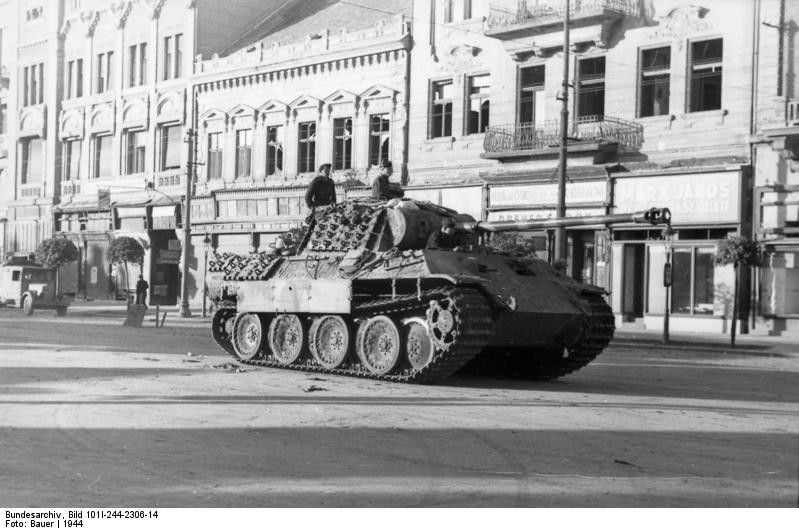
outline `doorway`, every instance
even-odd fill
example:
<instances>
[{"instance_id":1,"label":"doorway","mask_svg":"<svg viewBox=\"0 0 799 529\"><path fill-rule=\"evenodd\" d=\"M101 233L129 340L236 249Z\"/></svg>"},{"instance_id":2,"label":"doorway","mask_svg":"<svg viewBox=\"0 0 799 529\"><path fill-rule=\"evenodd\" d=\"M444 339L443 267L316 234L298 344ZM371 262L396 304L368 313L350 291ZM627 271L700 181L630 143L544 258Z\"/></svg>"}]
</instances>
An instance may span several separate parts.
<instances>
[{"instance_id":1,"label":"doorway","mask_svg":"<svg viewBox=\"0 0 799 529\"><path fill-rule=\"evenodd\" d=\"M622 311L625 321L633 321L637 318L643 317L644 306L645 270L645 244L625 244L623 252L623 268L622 272L623 276L622 282L623 286L622 297Z\"/></svg>"}]
</instances>

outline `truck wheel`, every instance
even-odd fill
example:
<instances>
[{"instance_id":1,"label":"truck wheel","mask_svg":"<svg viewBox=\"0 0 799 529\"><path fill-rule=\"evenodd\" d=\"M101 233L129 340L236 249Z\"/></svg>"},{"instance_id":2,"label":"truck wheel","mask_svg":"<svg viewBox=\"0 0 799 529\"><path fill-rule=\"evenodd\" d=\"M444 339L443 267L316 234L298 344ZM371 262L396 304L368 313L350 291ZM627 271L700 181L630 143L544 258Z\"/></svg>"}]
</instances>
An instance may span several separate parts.
<instances>
[{"instance_id":1,"label":"truck wheel","mask_svg":"<svg viewBox=\"0 0 799 529\"><path fill-rule=\"evenodd\" d=\"M27 316L31 316L34 311L34 304L32 296L26 295L23 299L22 305L23 313Z\"/></svg>"},{"instance_id":2,"label":"truck wheel","mask_svg":"<svg viewBox=\"0 0 799 529\"><path fill-rule=\"evenodd\" d=\"M57 307L56 308L56 315L60 317L66 316L67 312L67 307L65 306L59 306Z\"/></svg>"}]
</instances>

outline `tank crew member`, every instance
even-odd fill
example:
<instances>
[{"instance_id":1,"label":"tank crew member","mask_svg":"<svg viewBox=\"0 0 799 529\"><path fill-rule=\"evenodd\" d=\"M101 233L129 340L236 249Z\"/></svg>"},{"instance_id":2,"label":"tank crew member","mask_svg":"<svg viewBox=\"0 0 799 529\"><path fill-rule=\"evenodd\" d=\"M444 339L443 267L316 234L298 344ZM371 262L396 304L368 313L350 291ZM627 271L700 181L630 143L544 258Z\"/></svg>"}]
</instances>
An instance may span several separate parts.
<instances>
[{"instance_id":1,"label":"tank crew member","mask_svg":"<svg viewBox=\"0 0 799 529\"><path fill-rule=\"evenodd\" d=\"M389 179L393 171L393 167L391 161L387 160L380 160L379 172L372 185L372 198L379 200L388 200L404 196L404 193L398 185L390 183Z\"/></svg>"},{"instance_id":2,"label":"tank crew member","mask_svg":"<svg viewBox=\"0 0 799 529\"><path fill-rule=\"evenodd\" d=\"M313 210L317 207L335 204L337 200L334 181L330 178L331 164L325 163L319 167L318 175L310 184L305 196L305 200L308 207Z\"/></svg>"},{"instance_id":3,"label":"tank crew member","mask_svg":"<svg viewBox=\"0 0 799 529\"><path fill-rule=\"evenodd\" d=\"M443 218L440 230L431 233L427 241L426 248L429 249L454 249L458 244L457 234L455 227L455 221L451 218Z\"/></svg>"}]
</instances>

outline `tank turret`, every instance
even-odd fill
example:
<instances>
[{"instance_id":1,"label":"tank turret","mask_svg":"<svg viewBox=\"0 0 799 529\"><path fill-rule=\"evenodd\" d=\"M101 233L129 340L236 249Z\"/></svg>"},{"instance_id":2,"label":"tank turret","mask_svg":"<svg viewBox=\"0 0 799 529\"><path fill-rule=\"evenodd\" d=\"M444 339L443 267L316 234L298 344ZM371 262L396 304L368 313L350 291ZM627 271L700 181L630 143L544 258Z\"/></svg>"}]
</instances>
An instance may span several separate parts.
<instances>
[{"instance_id":1,"label":"tank turret","mask_svg":"<svg viewBox=\"0 0 799 529\"><path fill-rule=\"evenodd\" d=\"M477 234L543 229L564 226L630 223L669 224L670 210L657 208L629 214L526 221L481 221L440 206L408 199L385 202L369 200L348 201L315 211L292 248L242 258L227 256L211 265L225 294L213 319L213 334L218 344L242 362L409 382L435 382L468 365L504 366L529 378L552 379L587 365L606 347L613 334L615 320L600 288L579 283L563 276L544 261L507 256L479 244ZM450 249L426 249L428 238L446 222L453 225L471 243Z\"/></svg>"}]
</instances>

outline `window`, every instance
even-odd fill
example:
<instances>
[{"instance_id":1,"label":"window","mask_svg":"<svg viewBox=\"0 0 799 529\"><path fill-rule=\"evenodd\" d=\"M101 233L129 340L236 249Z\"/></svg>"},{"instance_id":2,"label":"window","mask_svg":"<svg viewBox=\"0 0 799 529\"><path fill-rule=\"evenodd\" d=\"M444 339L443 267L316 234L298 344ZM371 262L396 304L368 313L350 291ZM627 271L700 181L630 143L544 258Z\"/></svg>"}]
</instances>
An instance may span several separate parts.
<instances>
[{"instance_id":1,"label":"window","mask_svg":"<svg viewBox=\"0 0 799 529\"><path fill-rule=\"evenodd\" d=\"M468 20L472 18L472 1L470 0L463 0L463 18L464 20Z\"/></svg>"},{"instance_id":2,"label":"window","mask_svg":"<svg viewBox=\"0 0 799 529\"><path fill-rule=\"evenodd\" d=\"M43 140L40 138L26 138L21 141L21 183L24 184L36 183L42 181L43 171Z\"/></svg>"},{"instance_id":3,"label":"window","mask_svg":"<svg viewBox=\"0 0 799 529\"><path fill-rule=\"evenodd\" d=\"M711 247L680 247L673 250L673 277L671 301L671 309L672 313L693 314L713 314L715 293L714 276L715 269L713 260L715 255L715 249Z\"/></svg>"},{"instance_id":4,"label":"window","mask_svg":"<svg viewBox=\"0 0 799 529\"><path fill-rule=\"evenodd\" d=\"M432 83L431 122L430 138L447 137L452 136L452 93L453 87L451 79L446 81L440 81Z\"/></svg>"},{"instance_id":5,"label":"window","mask_svg":"<svg viewBox=\"0 0 799 529\"><path fill-rule=\"evenodd\" d=\"M518 98L519 100L519 114L518 118L519 124L542 124L545 119L545 100L543 93L545 86L545 68L543 64L537 66L525 67L520 69L520 82Z\"/></svg>"},{"instance_id":6,"label":"window","mask_svg":"<svg viewBox=\"0 0 799 529\"><path fill-rule=\"evenodd\" d=\"M283 171L283 148L282 144L283 130L283 126L267 126L267 148L266 171L267 176L278 174Z\"/></svg>"},{"instance_id":7,"label":"window","mask_svg":"<svg viewBox=\"0 0 799 529\"><path fill-rule=\"evenodd\" d=\"M128 86L132 87L146 84L146 43L139 43L141 44L129 46Z\"/></svg>"},{"instance_id":8,"label":"window","mask_svg":"<svg viewBox=\"0 0 799 529\"><path fill-rule=\"evenodd\" d=\"M126 136L126 174L130 175L145 172L146 135L146 131L127 131Z\"/></svg>"},{"instance_id":9,"label":"window","mask_svg":"<svg viewBox=\"0 0 799 529\"><path fill-rule=\"evenodd\" d=\"M43 75L44 67L44 63L38 63L23 68L23 97L22 106L28 106L40 104L44 102L43 94L44 82Z\"/></svg>"},{"instance_id":10,"label":"window","mask_svg":"<svg viewBox=\"0 0 799 529\"><path fill-rule=\"evenodd\" d=\"M109 178L113 176L112 147L112 136L108 135L102 136L95 136L93 143L93 178Z\"/></svg>"},{"instance_id":11,"label":"window","mask_svg":"<svg viewBox=\"0 0 799 529\"><path fill-rule=\"evenodd\" d=\"M316 122L304 122L299 124L298 135L298 172L302 173L314 171L315 165L315 154L316 126Z\"/></svg>"},{"instance_id":12,"label":"window","mask_svg":"<svg viewBox=\"0 0 799 529\"><path fill-rule=\"evenodd\" d=\"M97 55L96 69L97 73L96 84L96 93L102 93L112 89L113 85L114 67L114 53L110 51L109 52L103 53Z\"/></svg>"},{"instance_id":13,"label":"window","mask_svg":"<svg viewBox=\"0 0 799 529\"><path fill-rule=\"evenodd\" d=\"M595 58L578 60L577 109L577 118L592 116L600 118L604 115L605 91L605 57L599 57Z\"/></svg>"},{"instance_id":14,"label":"window","mask_svg":"<svg viewBox=\"0 0 799 529\"><path fill-rule=\"evenodd\" d=\"M68 60L67 67L66 92L66 100L75 97L82 97L83 93L83 59Z\"/></svg>"},{"instance_id":15,"label":"window","mask_svg":"<svg viewBox=\"0 0 799 529\"><path fill-rule=\"evenodd\" d=\"M12 281L20 281L21 273L21 271L19 270L14 270L16 271L12 271Z\"/></svg>"},{"instance_id":16,"label":"window","mask_svg":"<svg viewBox=\"0 0 799 529\"><path fill-rule=\"evenodd\" d=\"M0 106L0 134L6 134L7 130L7 105L3 102Z\"/></svg>"},{"instance_id":17,"label":"window","mask_svg":"<svg viewBox=\"0 0 799 529\"><path fill-rule=\"evenodd\" d=\"M160 170L180 169L181 159L181 125L171 125L161 127L161 139L160 143L161 147L160 166Z\"/></svg>"},{"instance_id":18,"label":"window","mask_svg":"<svg viewBox=\"0 0 799 529\"><path fill-rule=\"evenodd\" d=\"M381 160L389 160L390 156L390 120L388 114L374 114L370 116L370 127L369 162L370 166L378 166Z\"/></svg>"},{"instance_id":19,"label":"window","mask_svg":"<svg viewBox=\"0 0 799 529\"><path fill-rule=\"evenodd\" d=\"M334 138L333 169L335 170L350 169L352 166L352 118L338 118L334 120Z\"/></svg>"},{"instance_id":20,"label":"window","mask_svg":"<svg viewBox=\"0 0 799 529\"><path fill-rule=\"evenodd\" d=\"M644 117L664 115L669 114L670 76L670 46L652 49L642 50L640 60L640 94L639 117Z\"/></svg>"},{"instance_id":21,"label":"window","mask_svg":"<svg viewBox=\"0 0 799 529\"><path fill-rule=\"evenodd\" d=\"M63 181L73 181L79 179L80 155L81 151L81 140L68 140L63 143L63 155L62 178Z\"/></svg>"},{"instance_id":22,"label":"window","mask_svg":"<svg viewBox=\"0 0 799 529\"><path fill-rule=\"evenodd\" d=\"M182 33L171 36L164 37L163 60L163 80L182 77Z\"/></svg>"},{"instance_id":23,"label":"window","mask_svg":"<svg viewBox=\"0 0 799 529\"><path fill-rule=\"evenodd\" d=\"M484 133L489 123L490 103L490 76L487 74L468 77L468 105L467 134Z\"/></svg>"},{"instance_id":24,"label":"window","mask_svg":"<svg viewBox=\"0 0 799 529\"><path fill-rule=\"evenodd\" d=\"M221 179L222 175L223 135L221 132L208 133L208 154L207 161L208 179Z\"/></svg>"},{"instance_id":25,"label":"window","mask_svg":"<svg viewBox=\"0 0 799 529\"><path fill-rule=\"evenodd\" d=\"M251 176L251 162L252 140L252 129L236 130L236 178L245 178Z\"/></svg>"},{"instance_id":26,"label":"window","mask_svg":"<svg viewBox=\"0 0 799 529\"><path fill-rule=\"evenodd\" d=\"M691 53L690 62L691 66L690 75L690 112L713 110L721 109L722 69L723 45L722 39L714 39L705 41L693 42L690 49Z\"/></svg>"}]
</instances>

